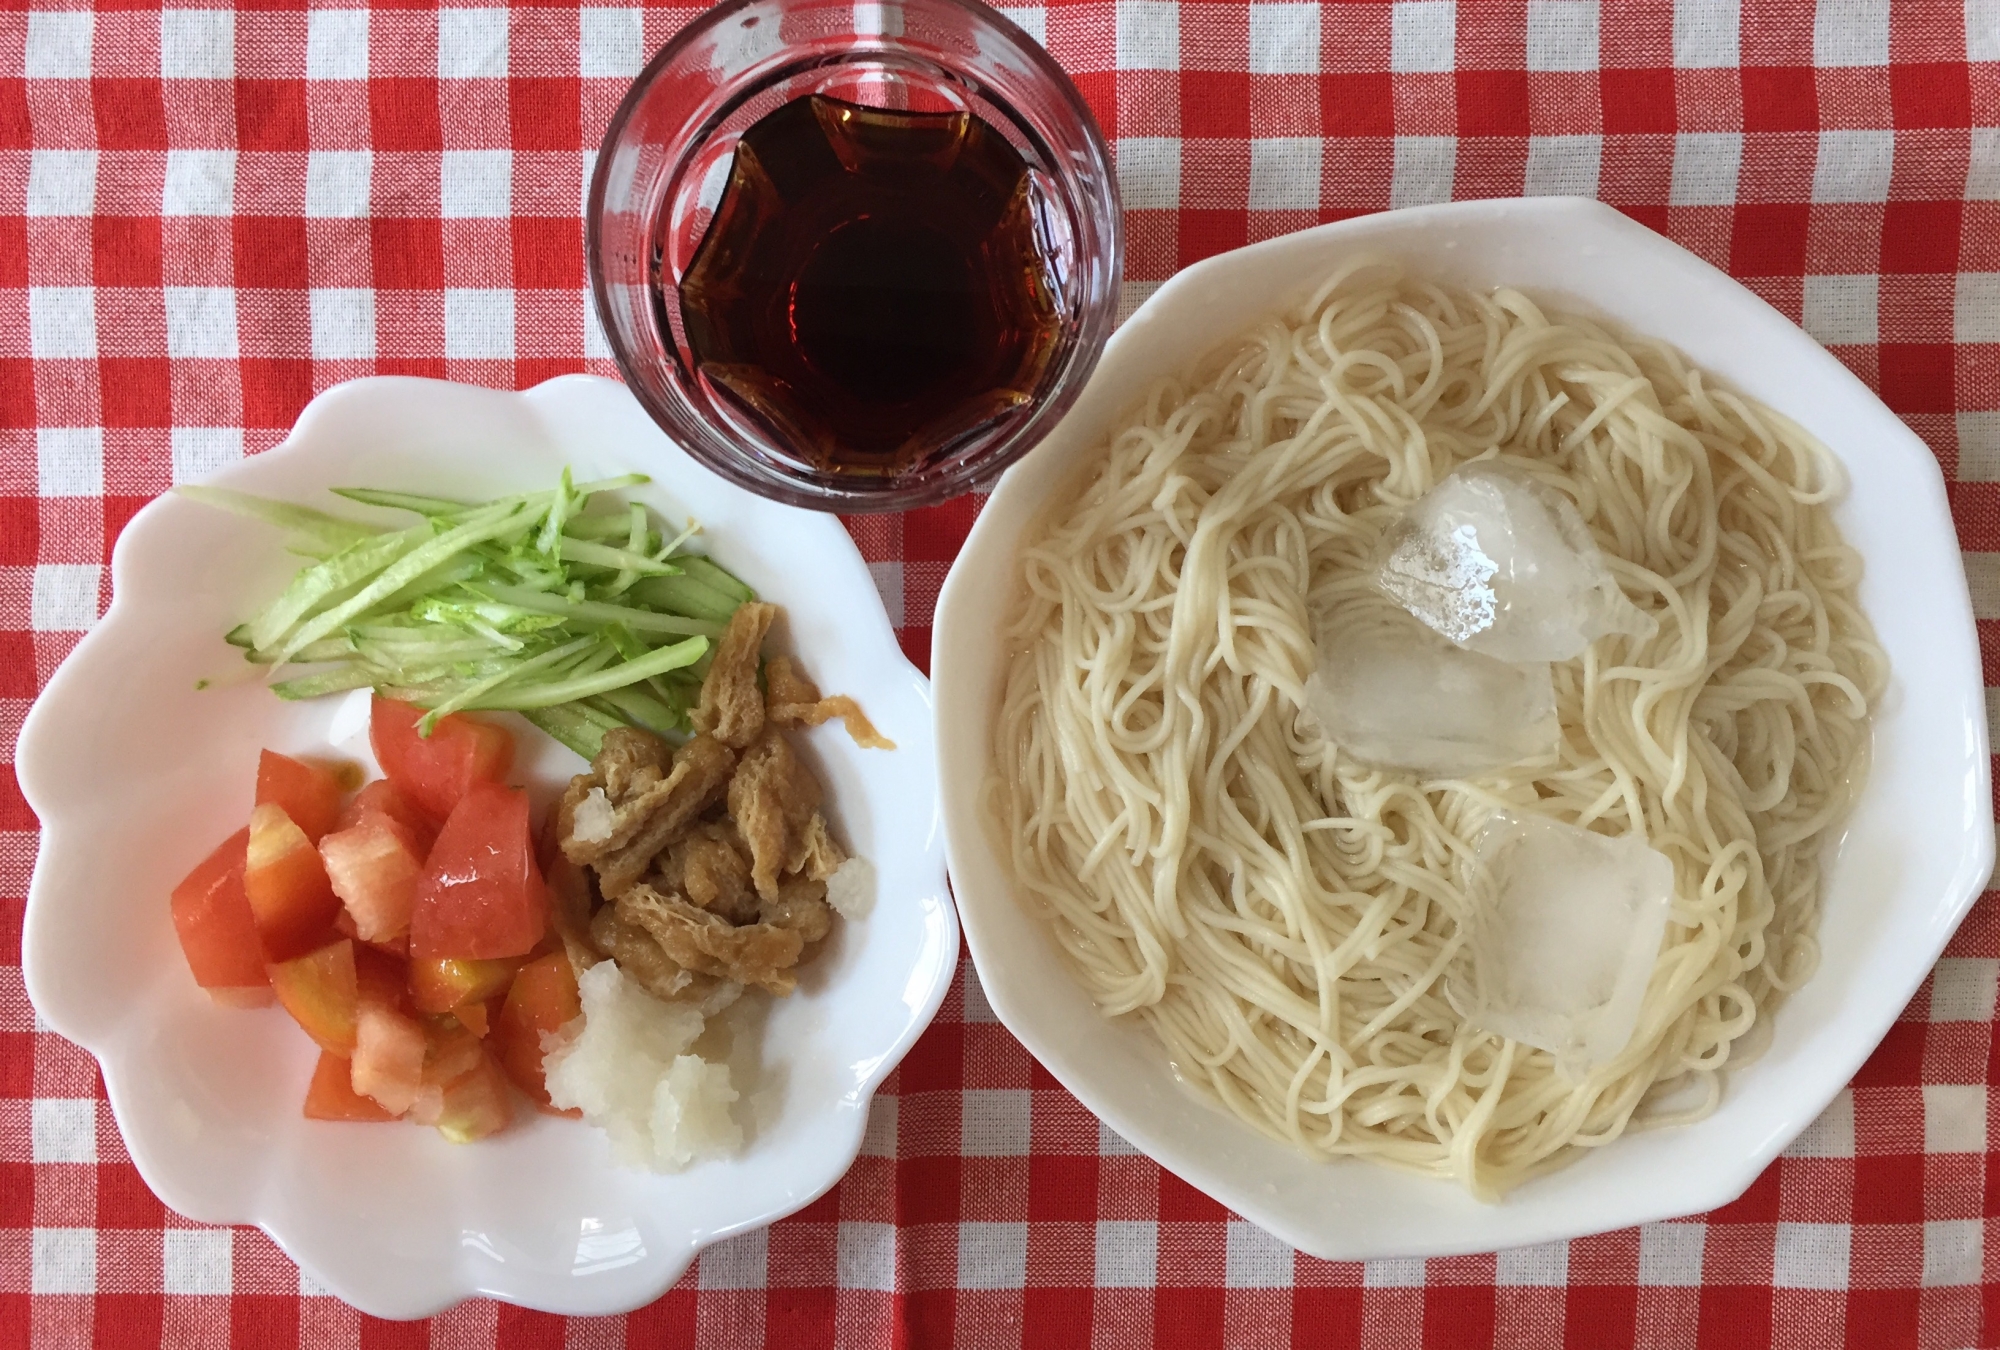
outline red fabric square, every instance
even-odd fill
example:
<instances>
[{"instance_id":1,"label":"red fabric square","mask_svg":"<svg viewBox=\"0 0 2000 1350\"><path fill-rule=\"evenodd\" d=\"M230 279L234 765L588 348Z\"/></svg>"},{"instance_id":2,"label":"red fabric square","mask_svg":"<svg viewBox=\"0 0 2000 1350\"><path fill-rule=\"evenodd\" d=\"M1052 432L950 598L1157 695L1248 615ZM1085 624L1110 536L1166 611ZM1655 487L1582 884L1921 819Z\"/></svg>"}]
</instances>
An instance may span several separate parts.
<instances>
[{"instance_id":1,"label":"red fabric square","mask_svg":"<svg viewBox=\"0 0 2000 1350\"><path fill-rule=\"evenodd\" d=\"M395 78L377 77L369 81L371 143L377 150L439 150L443 144L439 117L438 88L436 80L404 77Z\"/></svg>"},{"instance_id":2,"label":"red fabric square","mask_svg":"<svg viewBox=\"0 0 2000 1350\"><path fill-rule=\"evenodd\" d=\"M1596 1350L1600 1347L1628 1343L1633 1334L1637 1311L1636 1291L1628 1285L1571 1284L1565 1291L1564 1350Z\"/></svg>"},{"instance_id":3,"label":"red fabric square","mask_svg":"<svg viewBox=\"0 0 2000 1350\"><path fill-rule=\"evenodd\" d=\"M245 426L285 429L291 426L312 396L311 362L306 360L258 359L245 358L242 363L242 383Z\"/></svg>"},{"instance_id":4,"label":"red fabric square","mask_svg":"<svg viewBox=\"0 0 2000 1350\"><path fill-rule=\"evenodd\" d=\"M240 286L302 291L310 285L307 257L307 231L304 219L284 217L238 217L233 220L236 279Z\"/></svg>"},{"instance_id":5,"label":"red fabric square","mask_svg":"<svg viewBox=\"0 0 2000 1350\"><path fill-rule=\"evenodd\" d=\"M1815 72L1812 68L1780 67L1745 67L1741 72L1743 127L1744 131L1776 131L1817 130L1820 125Z\"/></svg>"},{"instance_id":6,"label":"red fabric square","mask_svg":"<svg viewBox=\"0 0 2000 1350\"><path fill-rule=\"evenodd\" d=\"M1947 344L1884 344L1879 348L1881 398L1894 410L1901 413L1950 412L1957 406L1954 397L1953 349Z\"/></svg>"},{"instance_id":7,"label":"red fabric square","mask_svg":"<svg viewBox=\"0 0 2000 1350\"><path fill-rule=\"evenodd\" d=\"M0 697L27 699L38 694L33 634L16 630L0 630ZM34 550L37 538L34 527L24 529L20 538L0 539L0 549L5 549L5 562L16 565L28 565L34 562ZM0 523L11 529L17 522L4 514L0 514ZM0 505L26 499L32 505L32 499L0 498Z\"/></svg>"},{"instance_id":8,"label":"red fabric square","mask_svg":"<svg viewBox=\"0 0 2000 1350\"><path fill-rule=\"evenodd\" d=\"M1924 1209L1924 1158L1920 1151L1901 1154L1856 1157L1855 1162L1854 1210L1856 1214L1876 1223L1921 1223L1927 1218Z\"/></svg>"},{"instance_id":9,"label":"red fabric square","mask_svg":"<svg viewBox=\"0 0 2000 1350\"><path fill-rule=\"evenodd\" d=\"M1971 93L1967 65L1958 61L1898 64L1889 67L1894 124L1898 128L1953 127L1962 128L1971 123Z\"/></svg>"},{"instance_id":10,"label":"red fabric square","mask_svg":"<svg viewBox=\"0 0 2000 1350\"><path fill-rule=\"evenodd\" d=\"M35 497L19 496L0 496L0 565L26 566L36 562L40 524L39 500ZM31 670L33 663L31 654L26 663ZM7 636L6 630L0 630L0 636ZM0 667L7 663L0 659Z\"/></svg>"},{"instance_id":11,"label":"red fabric square","mask_svg":"<svg viewBox=\"0 0 2000 1350\"><path fill-rule=\"evenodd\" d=\"M107 427L166 427L172 424L170 362L163 358L105 358L100 361L100 406L102 423Z\"/></svg>"},{"instance_id":12,"label":"red fabric square","mask_svg":"<svg viewBox=\"0 0 2000 1350\"><path fill-rule=\"evenodd\" d=\"M34 371L34 363L25 358L0 358L0 427L31 427L37 425Z\"/></svg>"},{"instance_id":13,"label":"red fabric square","mask_svg":"<svg viewBox=\"0 0 2000 1350\"><path fill-rule=\"evenodd\" d=\"M1525 136L1529 133L1528 75L1523 70L1460 70L1456 76L1458 128L1461 135L1480 136L1488 135Z\"/></svg>"},{"instance_id":14,"label":"red fabric square","mask_svg":"<svg viewBox=\"0 0 2000 1350\"><path fill-rule=\"evenodd\" d=\"M1605 133L1671 132L1677 130L1674 73L1671 69L1608 69L1601 72L1599 81L1603 126Z\"/></svg>"},{"instance_id":15,"label":"red fabric square","mask_svg":"<svg viewBox=\"0 0 2000 1350\"><path fill-rule=\"evenodd\" d=\"M159 83L155 80L121 79L101 79L92 81L91 90L98 148L102 150L165 150L167 146L166 126Z\"/></svg>"},{"instance_id":16,"label":"red fabric square","mask_svg":"<svg viewBox=\"0 0 2000 1350\"><path fill-rule=\"evenodd\" d=\"M309 141L305 82L300 80L239 80L236 85L236 129L238 148L246 150L306 150Z\"/></svg>"},{"instance_id":17,"label":"red fabric square","mask_svg":"<svg viewBox=\"0 0 2000 1350\"><path fill-rule=\"evenodd\" d=\"M1743 1224L1776 1222L1781 1202L1780 1168L1777 1163L1765 1169L1743 1194L1729 1204L1708 1215L1712 1224Z\"/></svg>"},{"instance_id":18,"label":"red fabric square","mask_svg":"<svg viewBox=\"0 0 2000 1350\"><path fill-rule=\"evenodd\" d=\"M1770 1344L1772 1289L1765 1287L1706 1285L1699 1292L1700 1321L1696 1344L1699 1350L1739 1350Z\"/></svg>"},{"instance_id":19,"label":"red fabric square","mask_svg":"<svg viewBox=\"0 0 2000 1350\"><path fill-rule=\"evenodd\" d=\"M1804 271L1812 209L1806 204L1748 203L1736 205L1730 239L1729 270L1739 276L1768 275L1797 275Z\"/></svg>"},{"instance_id":20,"label":"red fabric square","mask_svg":"<svg viewBox=\"0 0 2000 1350\"><path fill-rule=\"evenodd\" d=\"M1219 253L1241 246L1247 242L1248 228L1248 211L1212 210L1183 210L1180 214L1178 265L1183 267Z\"/></svg>"},{"instance_id":21,"label":"red fabric square","mask_svg":"<svg viewBox=\"0 0 2000 1350\"><path fill-rule=\"evenodd\" d=\"M1890 201L1884 208L1882 235L1881 268L1883 272L1952 272L1958 269L1958 248L1963 207L1959 201Z\"/></svg>"},{"instance_id":22,"label":"red fabric square","mask_svg":"<svg viewBox=\"0 0 2000 1350\"><path fill-rule=\"evenodd\" d=\"M25 80L18 77L0 78L0 148L28 148L32 143L32 128Z\"/></svg>"},{"instance_id":23,"label":"red fabric square","mask_svg":"<svg viewBox=\"0 0 2000 1350\"><path fill-rule=\"evenodd\" d=\"M1163 1221L1190 1221L1223 1222L1230 1217L1229 1211L1221 1204L1163 1168L1160 1173L1159 1206L1159 1219Z\"/></svg>"},{"instance_id":24,"label":"red fabric square","mask_svg":"<svg viewBox=\"0 0 2000 1350\"><path fill-rule=\"evenodd\" d=\"M1488 1285L1435 1285L1427 1287L1424 1294L1423 1343L1427 1350L1456 1350L1460 1347L1492 1344L1495 1325L1494 1289Z\"/></svg>"},{"instance_id":25,"label":"red fabric square","mask_svg":"<svg viewBox=\"0 0 2000 1350\"><path fill-rule=\"evenodd\" d=\"M108 494L101 501L101 521L102 555L100 561L108 563L118 537L136 514L151 498Z\"/></svg>"},{"instance_id":26,"label":"red fabric square","mask_svg":"<svg viewBox=\"0 0 2000 1350\"><path fill-rule=\"evenodd\" d=\"M300 1300L292 1297L237 1292L230 1298L230 1338L234 1346L273 1346L296 1343L299 1336Z\"/></svg>"},{"instance_id":27,"label":"red fabric square","mask_svg":"<svg viewBox=\"0 0 2000 1350\"><path fill-rule=\"evenodd\" d=\"M1028 1222L1072 1221L1091 1222L1096 1218L1096 1198L1099 1181L1098 1157L1094 1152L1086 1155L1030 1155L1028 1172Z\"/></svg>"},{"instance_id":28,"label":"red fabric square","mask_svg":"<svg viewBox=\"0 0 2000 1350\"><path fill-rule=\"evenodd\" d=\"M439 290L443 288L442 225L435 219L375 218L370 224L375 286L389 289Z\"/></svg>"},{"instance_id":29,"label":"red fabric square","mask_svg":"<svg viewBox=\"0 0 2000 1350\"><path fill-rule=\"evenodd\" d=\"M1250 75L1243 71L1183 70L1180 74L1180 111L1183 126L1200 126L1203 135L1213 137L1247 137L1251 135Z\"/></svg>"},{"instance_id":30,"label":"red fabric square","mask_svg":"<svg viewBox=\"0 0 2000 1350\"><path fill-rule=\"evenodd\" d=\"M1209 1350L1223 1344L1225 1292L1222 1288L1163 1288L1155 1291L1153 1346L1158 1350Z\"/></svg>"},{"instance_id":31,"label":"red fabric square","mask_svg":"<svg viewBox=\"0 0 2000 1350\"><path fill-rule=\"evenodd\" d=\"M576 150L584 143L579 117L580 101L580 80L573 78L518 78L510 81L509 120L513 149L518 150Z\"/></svg>"},{"instance_id":32,"label":"red fabric square","mask_svg":"<svg viewBox=\"0 0 2000 1350\"><path fill-rule=\"evenodd\" d=\"M1918 1338L1920 1290L1913 1289L1853 1289L1847 1293L1845 1325L1846 1344L1871 1350L1912 1350L1920 1344Z\"/></svg>"},{"instance_id":33,"label":"red fabric square","mask_svg":"<svg viewBox=\"0 0 2000 1350\"><path fill-rule=\"evenodd\" d=\"M1385 72L1324 75L1321 81L1321 122L1324 134L1330 137L1392 135L1396 132L1395 95L1391 76Z\"/></svg>"},{"instance_id":34,"label":"red fabric square","mask_svg":"<svg viewBox=\"0 0 2000 1350\"><path fill-rule=\"evenodd\" d=\"M1291 1350L1326 1350L1330 1348L1362 1345L1363 1291L1357 1287L1306 1285L1293 1289Z\"/></svg>"},{"instance_id":35,"label":"red fabric square","mask_svg":"<svg viewBox=\"0 0 2000 1350\"><path fill-rule=\"evenodd\" d=\"M101 286L158 286L162 279L161 225L157 216L117 216L99 215L91 219L94 281ZM5 249L4 222L0 222L0 253Z\"/></svg>"}]
</instances>

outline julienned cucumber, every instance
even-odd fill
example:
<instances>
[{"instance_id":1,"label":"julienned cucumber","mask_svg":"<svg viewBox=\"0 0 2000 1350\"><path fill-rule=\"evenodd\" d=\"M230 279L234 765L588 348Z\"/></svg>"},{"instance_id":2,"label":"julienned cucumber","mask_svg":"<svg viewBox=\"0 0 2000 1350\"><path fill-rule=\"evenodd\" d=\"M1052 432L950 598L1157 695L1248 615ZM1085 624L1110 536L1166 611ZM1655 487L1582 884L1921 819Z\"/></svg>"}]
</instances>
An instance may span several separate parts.
<instances>
[{"instance_id":1,"label":"julienned cucumber","mask_svg":"<svg viewBox=\"0 0 2000 1350\"><path fill-rule=\"evenodd\" d=\"M614 493L649 481L639 474L575 485L566 470L554 490L477 502L377 488L339 488L334 494L360 506L417 516L414 525L386 525L223 489L181 486L174 491L192 500L278 527L287 549L313 559L266 608L224 635L251 662L284 674L271 688L287 700L368 687L432 710L421 725L426 735L436 717L458 709L514 709L579 754L593 756L608 729L627 724L670 735L685 733L712 641L753 590L711 559L684 550L696 526L669 532L638 503L621 502Z\"/></svg>"}]
</instances>

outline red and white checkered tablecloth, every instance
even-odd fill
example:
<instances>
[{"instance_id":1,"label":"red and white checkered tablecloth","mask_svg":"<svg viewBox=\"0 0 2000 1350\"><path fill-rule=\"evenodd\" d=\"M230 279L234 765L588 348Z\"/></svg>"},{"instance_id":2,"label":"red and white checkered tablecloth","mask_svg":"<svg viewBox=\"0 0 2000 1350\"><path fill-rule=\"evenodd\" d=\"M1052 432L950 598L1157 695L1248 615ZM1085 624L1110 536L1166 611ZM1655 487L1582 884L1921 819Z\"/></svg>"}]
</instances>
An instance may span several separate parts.
<instances>
[{"instance_id":1,"label":"red and white checkered tablecloth","mask_svg":"<svg viewBox=\"0 0 2000 1350\"><path fill-rule=\"evenodd\" d=\"M2000 1346L2000 1054L1993 1035L2000 901L1990 892L1852 1088L1736 1204L1700 1218L1497 1255L1341 1264L1299 1256L1157 1168L1099 1125L992 1018L970 969L878 1100L863 1155L841 1186L795 1218L711 1249L665 1298L631 1317L570 1321L474 1302L423 1325L373 1322L330 1298L255 1230L198 1227L161 1208L131 1167L89 1056L39 1027L22 991L18 942L37 829L14 780L13 747L28 702L108 601L106 562L116 532L156 492L276 443L314 391L361 374L409 372L513 388L610 362L585 301L579 206L603 125L642 60L695 11L565 2L438 10L420 1L246 0L236 9L173 0L0 0L0 1346L334 1346L1209 1347L1945 1347ZM1271 3L1082 0L1006 10L1074 75L1116 146L1128 215L1128 307L1183 264L1242 243L1347 215L1456 197L1592 193L1726 268L1830 346L1932 445L1949 478L1992 684L2000 684L2000 0L1287 0ZM909 654L924 663L938 585L976 509L968 502L853 525Z\"/></svg>"}]
</instances>

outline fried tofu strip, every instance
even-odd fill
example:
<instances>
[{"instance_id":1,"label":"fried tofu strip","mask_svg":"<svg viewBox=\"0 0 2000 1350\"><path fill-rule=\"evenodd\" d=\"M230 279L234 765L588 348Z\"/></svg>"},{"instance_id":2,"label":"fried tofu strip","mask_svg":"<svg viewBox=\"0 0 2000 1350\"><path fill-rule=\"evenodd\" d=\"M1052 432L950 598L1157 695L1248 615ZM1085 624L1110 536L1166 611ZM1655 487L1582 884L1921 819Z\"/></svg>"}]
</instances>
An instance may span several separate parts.
<instances>
[{"instance_id":1,"label":"fried tofu strip","mask_svg":"<svg viewBox=\"0 0 2000 1350\"><path fill-rule=\"evenodd\" d=\"M823 697L815 684L794 666L790 658L774 657L766 665L766 714L770 721L781 727L820 725L834 717L839 717L851 739L862 748L894 750L896 744L880 734L852 698L845 695Z\"/></svg>"},{"instance_id":2,"label":"fried tofu strip","mask_svg":"<svg viewBox=\"0 0 2000 1350\"><path fill-rule=\"evenodd\" d=\"M738 606L716 646L712 663L702 685L699 701L690 718L695 730L737 750L754 743L764 729L765 715L764 700L757 683L760 650L765 636L779 611L776 605L752 601Z\"/></svg>"}]
</instances>

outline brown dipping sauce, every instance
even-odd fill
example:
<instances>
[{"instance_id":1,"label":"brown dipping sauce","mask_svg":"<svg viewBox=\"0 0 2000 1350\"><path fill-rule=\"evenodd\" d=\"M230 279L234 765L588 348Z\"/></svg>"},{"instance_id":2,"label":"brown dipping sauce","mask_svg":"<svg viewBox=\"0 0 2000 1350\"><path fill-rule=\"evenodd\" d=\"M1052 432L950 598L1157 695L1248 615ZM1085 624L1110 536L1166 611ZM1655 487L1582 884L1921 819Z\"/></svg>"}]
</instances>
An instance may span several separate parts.
<instances>
[{"instance_id":1,"label":"brown dipping sauce","mask_svg":"<svg viewBox=\"0 0 2000 1350\"><path fill-rule=\"evenodd\" d=\"M802 460L822 471L865 477L891 476L960 442L1029 404L1056 348L1059 326L1023 157L997 131L971 114L886 111L813 95L788 102L752 125L736 147L726 190L678 290L684 329L700 375L720 399Z\"/></svg>"}]
</instances>

